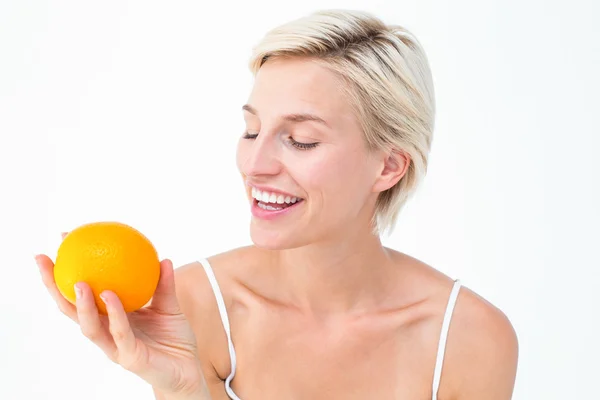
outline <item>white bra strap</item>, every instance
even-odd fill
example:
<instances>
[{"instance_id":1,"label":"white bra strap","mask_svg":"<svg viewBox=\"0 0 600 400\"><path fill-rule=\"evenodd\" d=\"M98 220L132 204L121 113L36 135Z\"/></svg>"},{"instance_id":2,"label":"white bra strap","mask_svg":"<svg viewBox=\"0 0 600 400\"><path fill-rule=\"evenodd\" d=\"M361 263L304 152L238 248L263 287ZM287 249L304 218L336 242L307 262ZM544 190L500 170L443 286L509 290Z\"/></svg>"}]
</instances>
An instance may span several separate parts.
<instances>
[{"instance_id":1,"label":"white bra strap","mask_svg":"<svg viewBox=\"0 0 600 400\"><path fill-rule=\"evenodd\" d=\"M452 289L447 305L442 326L435 367L432 391L432 400L437 400L437 393L439 389L447 339L450 324L453 312L461 285L460 280L456 280Z\"/></svg>"},{"instance_id":2,"label":"white bra strap","mask_svg":"<svg viewBox=\"0 0 600 400\"><path fill-rule=\"evenodd\" d=\"M230 381L234 378L236 370L236 356L235 351L231 337L230 325L228 316L223 296L212 268L207 259L201 259L199 261L203 267L208 278L216 299L218 308L227 338L231 365L231 371L225 382L226 391L230 397L235 400L239 400L237 396L233 392L230 387Z\"/></svg>"}]
</instances>

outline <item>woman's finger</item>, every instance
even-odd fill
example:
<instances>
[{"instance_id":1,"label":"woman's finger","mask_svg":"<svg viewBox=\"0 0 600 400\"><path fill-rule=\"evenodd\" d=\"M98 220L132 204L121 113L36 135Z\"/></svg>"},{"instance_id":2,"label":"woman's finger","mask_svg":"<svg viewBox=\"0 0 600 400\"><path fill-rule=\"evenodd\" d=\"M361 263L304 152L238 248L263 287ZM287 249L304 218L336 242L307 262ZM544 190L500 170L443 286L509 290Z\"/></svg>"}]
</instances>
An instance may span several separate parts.
<instances>
[{"instance_id":1,"label":"woman's finger","mask_svg":"<svg viewBox=\"0 0 600 400\"><path fill-rule=\"evenodd\" d=\"M43 283L54 300L61 312L77 323L78 322L76 307L68 301L60 292L57 287L54 278L54 264L48 256L42 254L35 257L36 262L40 271Z\"/></svg>"},{"instance_id":2,"label":"woman's finger","mask_svg":"<svg viewBox=\"0 0 600 400\"><path fill-rule=\"evenodd\" d=\"M129 320L121 302L117 295L111 291L104 291L99 295L106 305L109 323L109 330L117 350L117 362L126 369L135 372L143 355L141 353L142 349L139 345L130 325Z\"/></svg>"},{"instance_id":3,"label":"woman's finger","mask_svg":"<svg viewBox=\"0 0 600 400\"><path fill-rule=\"evenodd\" d=\"M159 281L151 302L151 307L160 312L166 314L179 314L180 309L176 295L176 291L173 265L170 259L164 259L160 264L160 274Z\"/></svg>"},{"instance_id":4,"label":"woman's finger","mask_svg":"<svg viewBox=\"0 0 600 400\"><path fill-rule=\"evenodd\" d=\"M75 285L77 315L81 331L86 337L100 348L110 359L114 360L116 356L116 347L107 327L103 322L97 308L92 290L86 282L80 282Z\"/></svg>"}]
</instances>

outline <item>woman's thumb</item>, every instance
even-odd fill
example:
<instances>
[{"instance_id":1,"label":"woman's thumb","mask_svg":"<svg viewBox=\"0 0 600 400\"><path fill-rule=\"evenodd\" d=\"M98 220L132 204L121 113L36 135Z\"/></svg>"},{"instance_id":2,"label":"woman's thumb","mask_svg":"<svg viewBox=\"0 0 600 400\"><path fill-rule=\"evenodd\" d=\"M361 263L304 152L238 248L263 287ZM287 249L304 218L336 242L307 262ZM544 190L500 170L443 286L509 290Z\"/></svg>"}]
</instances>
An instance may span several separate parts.
<instances>
[{"instance_id":1,"label":"woman's thumb","mask_svg":"<svg viewBox=\"0 0 600 400\"><path fill-rule=\"evenodd\" d=\"M173 265L172 261L168 259L165 259L160 262L160 276L159 281L151 302L151 307L157 310L167 313L179 313L180 309L176 295L176 291Z\"/></svg>"}]
</instances>

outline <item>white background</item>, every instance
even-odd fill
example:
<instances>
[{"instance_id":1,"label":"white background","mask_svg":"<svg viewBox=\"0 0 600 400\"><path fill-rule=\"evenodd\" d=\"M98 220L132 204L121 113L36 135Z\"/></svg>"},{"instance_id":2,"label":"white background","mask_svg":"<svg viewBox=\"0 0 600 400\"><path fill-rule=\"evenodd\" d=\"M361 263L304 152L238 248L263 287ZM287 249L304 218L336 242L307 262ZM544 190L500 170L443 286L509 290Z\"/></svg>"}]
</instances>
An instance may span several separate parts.
<instances>
[{"instance_id":1,"label":"white background","mask_svg":"<svg viewBox=\"0 0 600 400\"><path fill-rule=\"evenodd\" d=\"M389 1L266 1L205 3L198 1L50 1L0 0L0 244L3 257L0 282L0 399L153 399L149 386L111 362L79 333L78 327L60 314L41 283L32 255L43 251L54 257L62 232L86 222L109 219L132 224L153 239L162 257L170 257L177 265L248 243L249 215L235 163L235 145L244 125L241 111L252 82L246 64L252 46L270 28L319 8L339 7L364 9L413 30L425 47L434 73L438 108L437 123L429 173L421 189L402 214L396 232L385 240L386 244L421 259L467 285L503 310L513 323L520 339L520 361L514 399L597 399L600 351L599 296L597 281L600 214L599 109L600 32L597 23L600 7L592 1L469 1L419 0Z\"/></svg>"}]
</instances>

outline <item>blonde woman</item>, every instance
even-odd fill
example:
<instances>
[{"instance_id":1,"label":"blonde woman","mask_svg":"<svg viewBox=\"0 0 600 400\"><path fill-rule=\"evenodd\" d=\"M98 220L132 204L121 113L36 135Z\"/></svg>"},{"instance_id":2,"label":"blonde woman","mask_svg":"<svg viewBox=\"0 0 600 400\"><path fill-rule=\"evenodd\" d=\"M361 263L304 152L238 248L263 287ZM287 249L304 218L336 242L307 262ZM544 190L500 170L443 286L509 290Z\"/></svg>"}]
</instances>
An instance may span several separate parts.
<instances>
[{"instance_id":1,"label":"blonde woman","mask_svg":"<svg viewBox=\"0 0 600 400\"><path fill-rule=\"evenodd\" d=\"M150 383L158 400L375 399L506 400L512 397L518 349L515 332L503 313L470 290L417 259L382 245L380 236L394 227L399 212L425 176L434 127L434 90L426 55L415 37L402 27L388 25L364 12L331 10L315 13L273 29L255 48L250 64L256 82L242 111L247 128L240 137L237 161L250 206L252 246L237 249L174 269L169 259L161 262L162 274L156 295L148 308L126 315L114 292L102 293L110 316L99 316L86 282L77 283L78 299L75 307L60 297L52 278L52 260L43 254L37 257L43 279L61 310L80 325L82 333L104 350L109 358Z\"/></svg>"}]
</instances>

